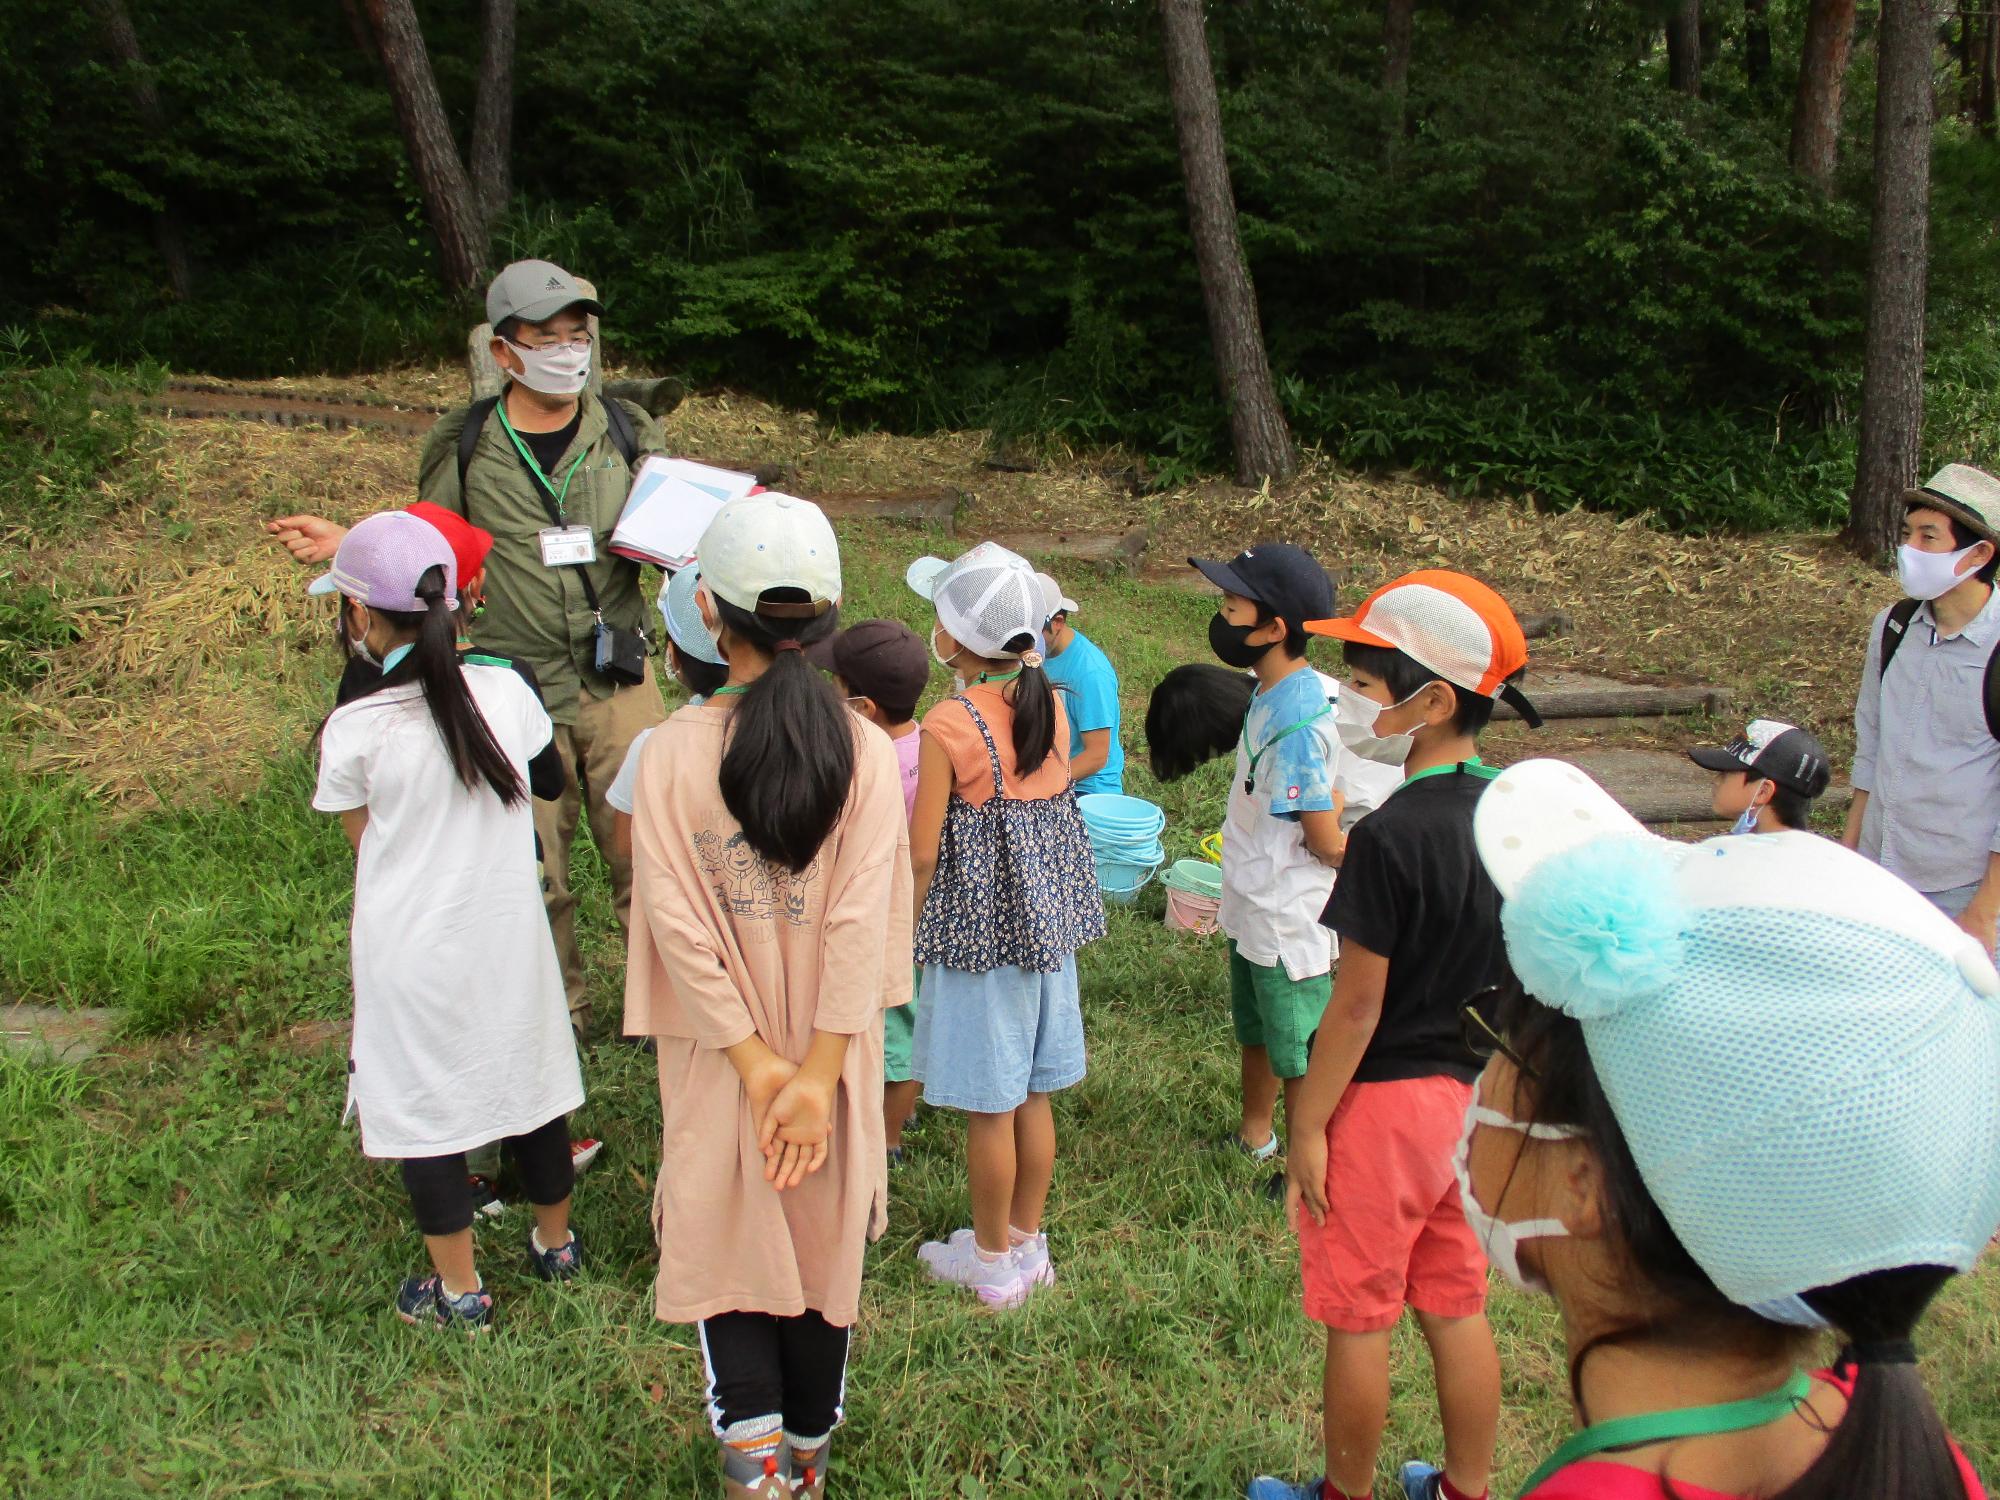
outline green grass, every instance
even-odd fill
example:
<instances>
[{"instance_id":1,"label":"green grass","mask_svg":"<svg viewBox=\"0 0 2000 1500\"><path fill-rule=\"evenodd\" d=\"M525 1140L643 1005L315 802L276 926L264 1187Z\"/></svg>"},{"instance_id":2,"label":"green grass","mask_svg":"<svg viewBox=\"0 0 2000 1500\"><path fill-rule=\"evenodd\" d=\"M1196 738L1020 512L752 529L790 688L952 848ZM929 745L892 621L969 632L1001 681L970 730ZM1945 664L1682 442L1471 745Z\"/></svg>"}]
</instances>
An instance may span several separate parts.
<instances>
[{"instance_id":1,"label":"green grass","mask_svg":"<svg viewBox=\"0 0 2000 1500\"><path fill-rule=\"evenodd\" d=\"M713 1495L716 1488L692 1333L651 1319L650 1180L658 1158L658 1100L650 1059L603 1045L584 1064L591 1095L575 1124L608 1146L576 1198L594 1267L580 1285L557 1292L525 1274L520 1211L479 1233L484 1267L501 1303L501 1331L477 1346L415 1333L386 1312L393 1285L423 1257L393 1167L364 1160L340 1115L342 1051L290 1043L288 1022L344 1014L348 855L336 829L305 809L309 763L286 751L256 793L237 802L116 821L66 786L0 771L0 985L9 996L120 1007L140 1037L84 1071L0 1060L0 1493L58 1497L172 1496ZM1236 1075L1220 944L1165 931L1154 887L1082 959L1091 1076L1057 1102L1061 1146L1050 1219L1062 1283L1019 1314L995 1319L920 1275L914 1246L967 1220L959 1121L927 1111L893 1190L889 1233L871 1253L835 1475L839 1494L862 1496L1232 1496L1255 1471L1318 1472L1318 1340L1298 1308L1296 1250L1251 1165L1203 1148L1233 1122ZM1952 1289L1924 1331L1928 1376L1960 1441L1988 1473L2000 1459L2000 1267L1991 1261ZM1191 594L1066 578L1088 630L1125 672L1128 749L1140 740L1144 683L1202 651L1206 604ZM1507 1374L1501 1479L1518 1482L1568 1425L1559 1335L1550 1305L1499 1291L1491 1304ZM924 539L898 531L849 549L850 616L881 611L929 624L899 576ZM1408 1328L1399 1332L1384 1466L1438 1450L1427 1360ZM595 860L577 861L599 1014L615 1015L621 956ZM1175 855L1217 824L1226 773L1219 765L1163 794ZM1132 789L1154 795L1135 751Z\"/></svg>"}]
</instances>

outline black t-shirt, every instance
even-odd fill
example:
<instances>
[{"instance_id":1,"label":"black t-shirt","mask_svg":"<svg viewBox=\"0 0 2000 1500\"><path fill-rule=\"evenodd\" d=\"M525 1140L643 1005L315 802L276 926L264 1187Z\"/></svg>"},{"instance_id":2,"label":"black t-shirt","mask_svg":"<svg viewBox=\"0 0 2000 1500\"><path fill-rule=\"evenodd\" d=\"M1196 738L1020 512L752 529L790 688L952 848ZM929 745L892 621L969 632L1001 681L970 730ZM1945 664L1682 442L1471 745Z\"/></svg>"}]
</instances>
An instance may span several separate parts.
<instances>
[{"instance_id":1,"label":"black t-shirt","mask_svg":"<svg viewBox=\"0 0 2000 1500\"><path fill-rule=\"evenodd\" d=\"M1460 768L1408 782L1353 828L1332 895L1320 920L1339 935L1389 959L1381 1018L1354 1075L1354 1082L1378 1082L1443 1074L1470 1082L1482 1065L1463 1043L1459 1008L1478 991L1503 979L1507 971L1500 925L1500 896L1477 855L1473 834L1474 808L1490 777Z\"/></svg>"},{"instance_id":2,"label":"black t-shirt","mask_svg":"<svg viewBox=\"0 0 2000 1500\"><path fill-rule=\"evenodd\" d=\"M565 453L578 434L581 420L581 403L577 410L565 427L547 432L517 432L544 474L558 491L562 488L561 479L558 468Z\"/></svg>"}]
</instances>

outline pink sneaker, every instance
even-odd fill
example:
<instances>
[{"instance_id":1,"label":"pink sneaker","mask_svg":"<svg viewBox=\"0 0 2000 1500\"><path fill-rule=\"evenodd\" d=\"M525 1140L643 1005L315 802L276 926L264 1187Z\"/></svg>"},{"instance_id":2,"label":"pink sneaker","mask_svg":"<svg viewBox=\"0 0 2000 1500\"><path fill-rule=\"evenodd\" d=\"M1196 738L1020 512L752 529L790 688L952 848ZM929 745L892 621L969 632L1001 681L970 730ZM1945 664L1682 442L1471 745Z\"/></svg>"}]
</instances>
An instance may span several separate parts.
<instances>
[{"instance_id":1,"label":"pink sneaker","mask_svg":"<svg viewBox=\"0 0 2000 1500\"><path fill-rule=\"evenodd\" d=\"M1021 1268L1019 1254L1012 1252L996 1260L987 1260L978 1250L972 1229L964 1228L954 1232L947 1240L923 1243L916 1254L932 1278L972 1289L985 1306L1002 1310L1017 1307L1028 1297L1033 1285Z\"/></svg>"},{"instance_id":2,"label":"pink sneaker","mask_svg":"<svg viewBox=\"0 0 2000 1500\"><path fill-rule=\"evenodd\" d=\"M1049 1250L1046 1233L1036 1233L1014 1247L1014 1255L1019 1269L1032 1288L1038 1289L1052 1287L1057 1280Z\"/></svg>"}]
</instances>

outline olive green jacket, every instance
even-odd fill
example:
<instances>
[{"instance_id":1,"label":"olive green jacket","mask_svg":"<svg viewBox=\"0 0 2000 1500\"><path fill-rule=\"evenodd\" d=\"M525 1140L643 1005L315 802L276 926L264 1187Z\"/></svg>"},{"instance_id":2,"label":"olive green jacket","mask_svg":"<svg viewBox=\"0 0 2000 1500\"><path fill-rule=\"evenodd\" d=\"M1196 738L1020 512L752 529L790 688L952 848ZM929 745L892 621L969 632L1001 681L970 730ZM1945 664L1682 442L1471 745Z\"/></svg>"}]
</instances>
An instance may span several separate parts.
<instances>
[{"instance_id":1,"label":"olive green jacket","mask_svg":"<svg viewBox=\"0 0 2000 1500\"><path fill-rule=\"evenodd\" d=\"M574 725L581 694L606 699L621 685L595 672L594 620L576 566L550 568L542 564L539 533L552 524L541 494L525 469L497 414L486 421L467 469L465 493L460 489L457 449L468 411L462 409L442 416L426 438L420 462L418 497L461 515L494 535L494 545L485 570L485 611L471 629L475 645L528 661L535 671L553 721ZM612 555L608 545L630 485L630 471L610 436L600 400L585 394L578 433L555 471L560 477L581 452L585 456L565 494L563 513L567 524L589 524L596 537L597 562L586 566L608 625L656 636L638 564ZM658 423L640 407L625 401L642 454L665 447Z\"/></svg>"}]
</instances>

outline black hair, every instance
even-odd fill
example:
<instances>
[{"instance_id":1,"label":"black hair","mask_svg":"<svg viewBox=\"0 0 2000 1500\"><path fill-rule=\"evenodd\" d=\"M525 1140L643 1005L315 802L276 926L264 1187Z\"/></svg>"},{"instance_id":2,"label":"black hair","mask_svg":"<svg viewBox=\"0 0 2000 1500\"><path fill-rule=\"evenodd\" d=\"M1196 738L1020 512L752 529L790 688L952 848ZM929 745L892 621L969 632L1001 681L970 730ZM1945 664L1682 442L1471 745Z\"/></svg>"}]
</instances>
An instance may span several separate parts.
<instances>
[{"instance_id":1,"label":"black hair","mask_svg":"<svg viewBox=\"0 0 2000 1500\"><path fill-rule=\"evenodd\" d=\"M1311 637L1300 622L1285 620L1286 634L1281 642L1289 659L1299 659L1306 656ZM1281 617L1261 602L1253 600L1257 611L1257 625L1261 627Z\"/></svg>"},{"instance_id":2,"label":"black hair","mask_svg":"<svg viewBox=\"0 0 2000 1500\"><path fill-rule=\"evenodd\" d=\"M414 593L427 607L422 613L369 608L399 631L415 631L418 635L411 651L383 678L385 688L413 680L421 684L424 699L458 777L468 789L476 789L482 779L506 806L513 807L528 797L520 772L499 745L466 684L460 665L456 622L445 591L443 568L434 565L420 576Z\"/></svg>"},{"instance_id":3,"label":"black hair","mask_svg":"<svg viewBox=\"0 0 2000 1500\"><path fill-rule=\"evenodd\" d=\"M1012 682L1013 728L1012 737L1017 776L1027 777L1039 770L1054 750L1055 715L1053 687L1044 669L1022 663L1018 675ZM1023 632L1004 643L1003 650L1015 653L1038 649L1037 635Z\"/></svg>"},{"instance_id":4,"label":"black hair","mask_svg":"<svg viewBox=\"0 0 2000 1500\"><path fill-rule=\"evenodd\" d=\"M1206 762L1224 756L1236 748L1245 716L1258 683L1246 672L1201 662L1172 669L1153 690L1148 703L1145 725L1151 771L1163 783L1181 779Z\"/></svg>"},{"instance_id":5,"label":"black hair","mask_svg":"<svg viewBox=\"0 0 2000 1500\"><path fill-rule=\"evenodd\" d=\"M1348 666L1367 672L1383 680L1399 703L1433 681L1445 681L1442 677L1399 649L1345 641L1343 645L1344 659ZM1490 724L1497 700L1448 683L1453 690L1457 705L1450 726L1457 733L1475 737ZM1518 682L1526 671L1523 667L1504 680L1509 683Z\"/></svg>"},{"instance_id":6,"label":"black hair","mask_svg":"<svg viewBox=\"0 0 2000 1500\"><path fill-rule=\"evenodd\" d=\"M838 607L807 619L752 612L715 596L714 603L723 624L737 640L772 658L770 666L746 687L731 718L718 777L722 798L755 853L798 874L813 862L847 804L854 770L854 721L834 693L830 681L791 646L813 645L838 627ZM770 590L759 600L762 607L807 602L803 590Z\"/></svg>"},{"instance_id":7,"label":"black hair","mask_svg":"<svg viewBox=\"0 0 2000 1500\"><path fill-rule=\"evenodd\" d=\"M1994 544L1992 538L1975 532L1959 519L1948 512L1939 511L1946 519L1950 528L1955 550L1962 550L1982 540L1994 545L1994 555L1973 574L1979 581L1990 584L1995 581L1996 573L2000 573L2000 544ZM1924 508L1918 504L1911 508Z\"/></svg>"},{"instance_id":8,"label":"black hair","mask_svg":"<svg viewBox=\"0 0 2000 1500\"><path fill-rule=\"evenodd\" d=\"M1776 1323L1726 1299L1685 1248L1648 1191L1596 1074L1579 1023L1514 988L1497 1008L1496 1026L1535 1075L1525 1084L1534 1101L1529 1122L1576 1126L1594 1150L1602 1170L1605 1212L1631 1272L1655 1295L1660 1309L1649 1322L1596 1335L1570 1356L1570 1391L1581 1422L1591 1421L1581 1397L1580 1372L1589 1355L1603 1347L1654 1337L1690 1349L1721 1347L1769 1358L1810 1349L1812 1332ZM1851 1351L1841 1357L1856 1381L1847 1410L1816 1462L1771 1500L1874 1500L1887 1496L1945 1496L1963 1493L1963 1484L1945 1429L1914 1364L1851 1357L1855 1348L1907 1342L1929 1301L1953 1273L1945 1267L1921 1265L1873 1272L1803 1293L1803 1300L1844 1335Z\"/></svg>"},{"instance_id":9,"label":"black hair","mask_svg":"<svg viewBox=\"0 0 2000 1500\"><path fill-rule=\"evenodd\" d=\"M1769 806L1776 819L1788 829L1805 830L1809 828L1813 808L1817 799L1806 796L1772 780L1773 793ZM1751 772L1751 782L1760 778Z\"/></svg>"},{"instance_id":10,"label":"black hair","mask_svg":"<svg viewBox=\"0 0 2000 1500\"><path fill-rule=\"evenodd\" d=\"M513 343L523 321L519 316L511 315L502 319L492 327L493 336Z\"/></svg>"},{"instance_id":11,"label":"black hair","mask_svg":"<svg viewBox=\"0 0 2000 1500\"><path fill-rule=\"evenodd\" d=\"M701 660L682 650L670 637L667 642L676 676L691 695L709 698L727 683L728 671L726 666Z\"/></svg>"}]
</instances>

